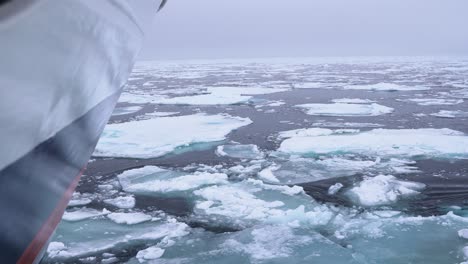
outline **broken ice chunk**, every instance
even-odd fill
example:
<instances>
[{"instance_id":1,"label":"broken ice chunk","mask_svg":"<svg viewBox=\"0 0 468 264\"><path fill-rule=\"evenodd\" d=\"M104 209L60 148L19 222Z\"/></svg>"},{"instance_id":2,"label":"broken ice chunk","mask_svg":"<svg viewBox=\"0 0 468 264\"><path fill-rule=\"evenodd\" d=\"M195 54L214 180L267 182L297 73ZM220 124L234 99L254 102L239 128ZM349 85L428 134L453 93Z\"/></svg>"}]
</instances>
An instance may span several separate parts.
<instances>
[{"instance_id":1,"label":"broken ice chunk","mask_svg":"<svg viewBox=\"0 0 468 264\"><path fill-rule=\"evenodd\" d=\"M370 104L359 104L337 103L332 104L308 104L296 105L296 107L303 108L308 115L334 116L375 116L387 114L393 112L394 109L392 108L374 103Z\"/></svg>"},{"instance_id":2,"label":"broken ice chunk","mask_svg":"<svg viewBox=\"0 0 468 264\"><path fill-rule=\"evenodd\" d=\"M113 198L111 199L107 199L103 201L108 204L109 204L122 209L129 209L134 207L136 202L134 197L132 196L122 196L120 197Z\"/></svg>"},{"instance_id":3,"label":"broken ice chunk","mask_svg":"<svg viewBox=\"0 0 468 264\"><path fill-rule=\"evenodd\" d=\"M351 200L360 205L368 207L373 206L378 206L392 204L403 198L414 196L420 193L425 187L425 185L421 183L399 180L393 176L389 175L380 175L373 177L367 177L356 186L347 191L346 194Z\"/></svg>"},{"instance_id":4,"label":"broken ice chunk","mask_svg":"<svg viewBox=\"0 0 468 264\"><path fill-rule=\"evenodd\" d=\"M441 105L453 105L460 104L464 102L462 99L452 99L434 98L418 98L414 99L408 99L404 101L414 102L422 106Z\"/></svg>"},{"instance_id":5,"label":"broken ice chunk","mask_svg":"<svg viewBox=\"0 0 468 264\"><path fill-rule=\"evenodd\" d=\"M152 220L152 216L143 213L137 212L135 213L111 213L107 215L108 218L114 222L118 224L123 224L132 225L141 223Z\"/></svg>"},{"instance_id":6,"label":"broken ice chunk","mask_svg":"<svg viewBox=\"0 0 468 264\"><path fill-rule=\"evenodd\" d=\"M369 99L351 98L342 98L340 99L333 99L332 102L335 103L347 103L356 104L371 103L375 103L375 101Z\"/></svg>"},{"instance_id":7,"label":"broken ice chunk","mask_svg":"<svg viewBox=\"0 0 468 264\"><path fill-rule=\"evenodd\" d=\"M124 172L118 176L120 184L125 191L133 193L162 193L186 191L199 188L203 186L221 184L226 184L228 178L226 174L220 173L196 172L192 174L187 174L180 172L165 170L155 166L147 166L142 168L130 170Z\"/></svg>"},{"instance_id":8,"label":"broken ice chunk","mask_svg":"<svg viewBox=\"0 0 468 264\"><path fill-rule=\"evenodd\" d=\"M459 237L464 239L468 239L468 229L462 229L458 231L458 235Z\"/></svg>"},{"instance_id":9,"label":"broken ice chunk","mask_svg":"<svg viewBox=\"0 0 468 264\"><path fill-rule=\"evenodd\" d=\"M259 159L264 157L263 153L259 150L257 146L252 144L248 144L250 145L226 145L218 146L216 150L216 154L220 156L226 156L235 158L246 159Z\"/></svg>"},{"instance_id":10,"label":"broken ice chunk","mask_svg":"<svg viewBox=\"0 0 468 264\"><path fill-rule=\"evenodd\" d=\"M63 220L72 222L77 221L81 221L90 218L106 215L110 213L108 210L104 209L100 211L94 209L86 208L80 208L80 209L72 211L65 211L65 212L62 218Z\"/></svg>"},{"instance_id":11,"label":"broken ice chunk","mask_svg":"<svg viewBox=\"0 0 468 264\"><path fill-rule=\"evenodd\" d=\"M468 117L468 112L466 112L458 110L453 111L445 110L441 110L437 113L433 113L429 115L443 118L464 118Z\"/></svg>"},{"instance_id":12,"label":"broken ice chunk","mask_svg":"<svg viewBox=\"0 0 468 264\"><path fill-rule=\"evenodd\" d=\"M340 191L344 186L342 183L337 183L329 187L328 191L328 195L334 195Z\"/></svg>"},{"instance_id":13,"label":"broken ice chunk","mask_svg":"<svg viewBox=\"0 0 468 264\"><path fill-rule=\"evenodd\" d=\"M429 87L419 86L407 86L398 84L390 83L379 83L375 84L355 85L350 85L344 86L344 89L361 90L365 90L384 91L416 91L427 90L431 89Z\"/></svg>"},{"instance_id":14,"label":"broken ice chunk","mask_svg":"<svg viewBox=\"0 0 468 264\"><path fill-rule=\"evenodd\" d=\"M156 246L152 246L154 247L150 247L143 250L138 251L136 257L139 261L140 263L144 262L148 260L152 260L157 259L163 256L165 250L160 248Z\"/></svg>"}]
</instances>

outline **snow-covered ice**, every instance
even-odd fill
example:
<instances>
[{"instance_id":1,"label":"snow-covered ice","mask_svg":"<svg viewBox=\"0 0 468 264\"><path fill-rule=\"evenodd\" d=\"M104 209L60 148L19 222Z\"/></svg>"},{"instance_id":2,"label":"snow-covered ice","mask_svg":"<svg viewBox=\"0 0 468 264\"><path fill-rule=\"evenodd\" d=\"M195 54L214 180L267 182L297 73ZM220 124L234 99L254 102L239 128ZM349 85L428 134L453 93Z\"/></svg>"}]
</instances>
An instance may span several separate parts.
<instances>
[{"instance_id":1,"label":"snow-covered ice","mask_svg":"<svg viewBox=\"0 0 468 264\"><path fill-rule=\"evenodd\" d=\"M135 113L139 111L144 107L141 106L127 106L123 107L116 107L113 113L112 112L112 116L118 116L122 115L131 114Z\"/></svg>"},{"instance_id":2,"label":"snow-covered ice","mask_svg":"<svg viewBox=\"0 0 468 264\"><path fill-rule=\"evenodd\" d=\"M137 253L136 257L140 262L144 262L148 260L152 260L157 259L163 256L165 250L156 246L152 246L154 247L150 247L143 250L141 250Z\"/></svg>"},{"instance_id":3,"label":"snow-covered ice","mask_svg":"<svg viewBox=\"0 0 468 264\"><path fill-rule=\"evenodd\" d=\"M416 103L419 105L425 106L438 105L453 105L460 104L464 102L462 99L452 99L434 98L417 98L413 99L408 99L404 101L407 101Z\"/></svg>"},{"instance_id":4,"label":"snow-covered ice","mask_svg":"<svg viewBox=\"0 0 468 264\"><path fill-rule=\"evenodd\" d=\"M252 123L249 118L234 117L226 114L209 115L203 114L194 114L194 115L170 117L165 117L107 125L99 141L93 156L118 157L149 158L162 156L171 152L180 147L187 147L192 144L199 143L219 141L224 140L227 134L234 130Z\"/></svg>"},{"instance_id":5,"label":"snow-covered ice","mask_svg":"<svg viewBox=\"0 0 468 264\"><path fill-rule=\"evenodd\" d=\"M368 99L352 98L343 98L339 99L333 99L332 102L335 103L345 103L356 104L360 104L375 103L375 101L373 100Z\"/></svg>"},{"instance_id":6,"label":"snow-covered ice","mask_svg":"<svg viewBox=\"0 0 468 264\"><path fill-rule=\"evenodd\" d=\"M174 172L169 170L165 170L154 166L146 166L146 167L126 171L118 176L119 182L124 190L131 193L161 193L178 192L196 189L207 185L226 184L227 182L227 175L222 173L196 172L192 174L188 174L180 172Z\"/></svg>"},{"instance_id":7,"label":"snow-covered ice","mask_svg":"<svg viewBox=\"0 0 468 264\"><path fill-rule=\"evenodd\" d=\"M406 198L420 194L420 191L424 189L425 185L421 183L405 181L399 180L393 176L389 175L378 175L378 176L366 178L356 186L347 191L347 196L357 204L363 206L378 206L392 204L401 199Z\"/></svg>"},{"instance_id":8,"label":"snow-covered ice","mask_svg":"<svg viewBox=\"0 0 468 264\"><path fill-rule=\"evenodd\" d=\"M311 128L295 134L289 133L282 133L291 136L283 141L280 146L279 150L284 152L302 154L352 153L379 156L405 156L409 157L414 156L443 157L468 157L468 136L461 132L449 129L375 129L370 131L355 133L338 133L335 131L317 128Z\"/></svg>"},{"instance_id":9,"label":"snow-covered ice","mask_svg":"<svg viewBox=\"0 0 468 264\"><path fill-rule=\"evenodd\" d=\"M206 89L206 94L187 96L168 98L157 98L153 100L153 103L160 104L173 104L196 105L223 105L243 103L248 101L253 98L252 95L268 94L287 91L288 89L275 88L249 87L210 87Z\"/></svg>"},{"instance_id":10,"label":"snow-covered ice","mask_svg":"<svg viewBox=\"0 0 468 264\"><path fill-rule=\"evenodd\" d=\"M136 212L134 213L111 213L107 215L108 218L114 222L118 224L123 224L132 225L141 223L152 220L152 216L140 212Z\"/></svg>"},{"instance_id":11,"label":"snow-covered ice","mask_svg":"<svg viewBox=\"0 0 468 264\"><path fill-rule=\"evenodd\" d=\"M107 199L104 200L104 203L123 209L129 209L134 207L136 202L134 197L132 196L120 196L118 197Z\"/></svg>"},{"instance_id":12,"label":"snow-covered ice","mask_svg":"<svg viewBox=\"0 0 468 264\"><path fill-rule=\"evenodd\" d=\"M459 110L440 110L439 112L430 114L432 116L444 118L467 118L468 116L468 112L466 112Z\"/></svg>"},{"instance_id":13,"label":"snow-covered ice","mask_svg":"<svg viewBox=\"0 0 468 264\"><path fill-rule=\"evenodd\" d=\"M257 146L252 144L245 145L239 144L233 144L231 145L224 145L218 146L216 150L216 154L220 156L226 156L235 158L246 159L256 159L263 158L263 153L259 150Z\"/></svg>"},{"instance_id":14,"label":"snow-covered ice","mask_svg":"<svg viewBox=\"0 0 468 264\"><path fill-rule=\"evenodd\" d=\"M392 108L374 103L370 104L359 104L337 103L332 104L306 104L296 105L296 107L303 108L308 115L334 116L375 116L387 114L392 113L394 109Z\"/></svg>"},{"instance_id":15,"label":"snow-covered ice","mask_svg":"<svg viewBox=\"0 0 468 264\"><path fill-rule=\"evenodd\" d=\"M375 84L353 85L348 85L344 86L344 89L355 90L365 90L384 91L416 91L427 90L431 89L429 87L419 86L408 86L399 84L391 83L379 83Z\"/></svg>"},{"instance_id":16,"label":"snow-covered ice","mask_svg":"<svg viewBox=\"0 0 468 264\"><path fill-rule=\"evenodd\" d=\"M65 211L65 212L62 218L63 220L72 222L85 220L91 218L102 216L106 215L110 213L108 210L104 209L100 211L94 209L86 208L81 208L76 210L70 211Z\"/></svg>"}]
</instances>

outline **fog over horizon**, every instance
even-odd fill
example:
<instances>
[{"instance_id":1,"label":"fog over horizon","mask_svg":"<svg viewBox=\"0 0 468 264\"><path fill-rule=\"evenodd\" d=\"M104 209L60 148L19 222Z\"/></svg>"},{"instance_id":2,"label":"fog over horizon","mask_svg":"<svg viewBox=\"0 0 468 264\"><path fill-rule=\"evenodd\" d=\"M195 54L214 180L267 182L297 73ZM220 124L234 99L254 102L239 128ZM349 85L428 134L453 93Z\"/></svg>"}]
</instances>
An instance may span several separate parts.
<instances>
[{"instance_id":1,"label":"fog over horizon","mask_svg":"<svg viewBox=\"0 0 468 264\"><path fill-rule=\"evenodd\" d=\"M380 0L329 0L325 1L297 0L282 1L276 0L169 0L167 5L156 17L139 58L141 60L249 58L272 57L324 57L347 56L468 56L468 0Z\"/></svg>"}]
</instances>

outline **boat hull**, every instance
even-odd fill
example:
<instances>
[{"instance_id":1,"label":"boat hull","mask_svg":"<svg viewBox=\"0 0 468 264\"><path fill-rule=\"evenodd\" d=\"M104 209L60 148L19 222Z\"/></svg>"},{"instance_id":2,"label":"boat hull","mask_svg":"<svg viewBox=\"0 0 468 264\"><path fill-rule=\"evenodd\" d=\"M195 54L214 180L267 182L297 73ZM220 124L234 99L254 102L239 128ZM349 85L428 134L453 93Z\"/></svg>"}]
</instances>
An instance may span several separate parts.
<instances>
[{"instance_id":1,"label":"boat hull","mask_svg":"<svg viewBox=\"0 0 468 264\"><path fill-rule=\"evenodd\" d=\"M38 261L45 248L50 237L58 224L90 156L127 80L141 46L145 28L149 22L141 19L151 17L156 11L161 1L144 0L138 3L147 6L147 14L136 13L128 0L75 1L33 0L12 1L15 14L3 17L0 9L0 86L0 142L3 146L0 150L0 231L0 263L33 263ZM10 8L8 3L0 8Z\"/></svg>"}]
</instances>

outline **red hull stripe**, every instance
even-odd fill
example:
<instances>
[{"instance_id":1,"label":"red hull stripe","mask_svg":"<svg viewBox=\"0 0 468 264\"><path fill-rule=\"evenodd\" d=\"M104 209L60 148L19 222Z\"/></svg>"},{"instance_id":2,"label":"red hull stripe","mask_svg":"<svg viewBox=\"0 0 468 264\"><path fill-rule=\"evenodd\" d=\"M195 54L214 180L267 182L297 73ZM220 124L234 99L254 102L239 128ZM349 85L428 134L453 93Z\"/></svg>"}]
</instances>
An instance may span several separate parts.
<instances>
[{"instance_id":1,"label":"red hull stripe","mask_svg":"<svg viewBox=\"0 0 468 264\"><path fill-rule=\"evenodd\" d=\"M17 263L20 264L29 264L34 262L39 254L43 249L57 226L61 220L63 214L68 204L79 181L84 170L84 167L80 172L75 178L66 191L63 195L58 204L52 213L47 220L42 226L39 231L24 252L20 258Z\"/></svg>"}]
</instances>

